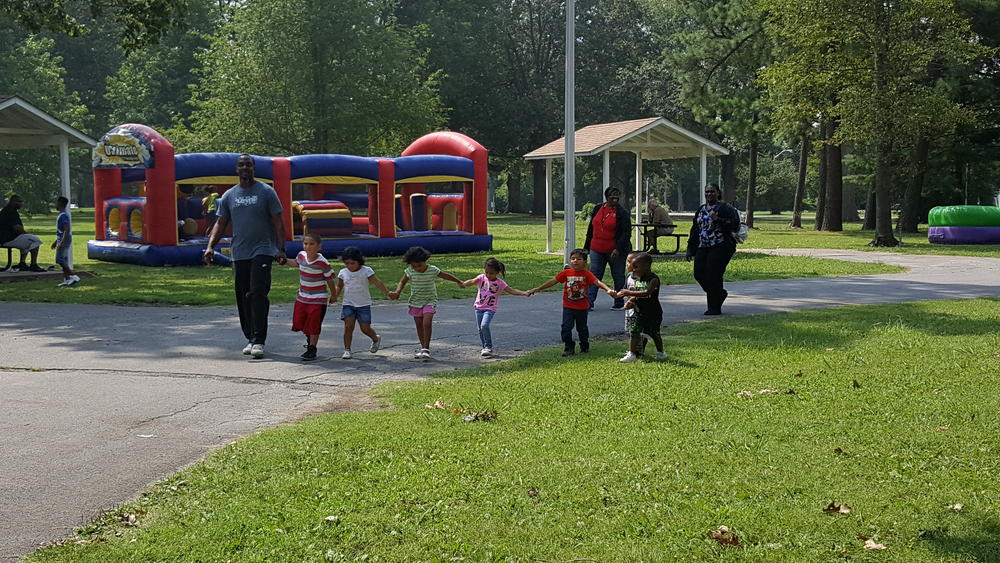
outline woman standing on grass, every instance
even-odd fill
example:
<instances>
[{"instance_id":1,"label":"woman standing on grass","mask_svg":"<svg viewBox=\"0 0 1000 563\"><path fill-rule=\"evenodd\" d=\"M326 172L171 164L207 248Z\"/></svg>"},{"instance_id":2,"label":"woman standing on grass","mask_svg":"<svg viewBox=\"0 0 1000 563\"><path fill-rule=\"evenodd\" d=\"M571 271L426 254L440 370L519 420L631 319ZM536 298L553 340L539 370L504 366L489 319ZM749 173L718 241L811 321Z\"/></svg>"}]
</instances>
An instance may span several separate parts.
<instances>
[{"instance_id":1,"label":"woman standing on grass","mask_svg":"<svg viewBox=\"0 0 1000 563\"><path fill-rule=\"evenodd\" d=\"M625 260L631 249L631 223L628 212L619 204L621 193L617 188L609 187L604 192L606 201L595 208L588 226L584 247L589 252L590 270L599 280L603 280L606 267L610 266L614 290L621 290L625 284ZM589 309L593 310L597 294L597 286L593 285L588 289ZM624 305L624 298L615 298L611 309L620 311Z\"/></svg>"},{"instance_id":2,"label":"woman standing on grass","mask_svg":"<svg viewBox=\"0 0 1000 563\"><path fill-rule=\"evenodd\" d=\"M721 192L718 184L710 183L705 186L704 191L706 203L700 206L695 215L689 236L686 257L688 261L694 259L694 277L706 294L708 307L704 315L721 315L721 307L729 293L724 288L724 275L728 264L736 250L736 242L734 236L740 225L739 215L736 209L721 200Z\"/></svg>"}]
</instances>

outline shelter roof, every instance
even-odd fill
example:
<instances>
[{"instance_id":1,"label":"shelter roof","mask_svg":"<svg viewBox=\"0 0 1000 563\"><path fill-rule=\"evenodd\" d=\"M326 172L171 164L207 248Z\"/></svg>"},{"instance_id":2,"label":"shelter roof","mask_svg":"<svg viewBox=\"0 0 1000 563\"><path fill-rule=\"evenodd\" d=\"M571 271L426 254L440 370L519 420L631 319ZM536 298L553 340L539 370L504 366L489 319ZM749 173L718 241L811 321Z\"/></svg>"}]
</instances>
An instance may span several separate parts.
<instances>
[{"instance_id":1,"label":"shelter roof","mask_svg":"<svg viewBox=\"0 0 1000 563\"><path fill-rule=\"evenodd\" d=\"M25 149L58 146L65 137L71 148L90 148L96 145L95 140L60 120L53 117L17 96L0 96L0 149Z\"/></svg>"},{"instance_id":2,"label":"shelter roof","mask_svg":"<svg viewBox=\"0 0 1000 563\"><path fill-rule=\"evenodd\" d=\"M575 140L576 156L590 156L599 154L605 151L639 153L644 160L656 160L699 157L703 147L709 156L729 155L728 149L661 117L648 118L607 123L587 126L575 132ZM565 136L523 155L529 160L560 158L565 154Z\"/></svg>"}]
</instances>

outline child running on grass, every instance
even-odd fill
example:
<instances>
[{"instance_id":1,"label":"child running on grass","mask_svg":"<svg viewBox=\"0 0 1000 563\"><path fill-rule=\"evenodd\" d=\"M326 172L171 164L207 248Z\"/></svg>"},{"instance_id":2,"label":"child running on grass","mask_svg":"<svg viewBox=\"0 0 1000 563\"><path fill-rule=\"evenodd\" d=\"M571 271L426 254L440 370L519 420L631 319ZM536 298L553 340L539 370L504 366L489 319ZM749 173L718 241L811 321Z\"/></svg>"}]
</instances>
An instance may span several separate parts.
<instances>
[{"instance_id":1,"label":"child running on grass","mask_svg":"<svg viewBox=\"0 0 1000 563\"><path fill-rule=\"evenodd\" d=\"M323 240L316 234L308 233L303 236L303 250L295 257L295 262L285 260L284 264L299 268L300 284L293 310L292 331L305 333L307 340L306 350L301 356L303 361L315 360L317 356L317 344L328 303L335 299L335 290L332 267L320 251Z\"/></svg>"},{"instance_id":2,"label":"child running on grass","mask_svg":"<svg viewBox=\"0 0 1000 563\"><path fill-rule=\"evenodd\" d=\"M644 344L643 339L648 337L657 348L655 359L660 360L666 359L659 327L662 321L662 308L658 298L660 283L658 276L652 272L652 256L645 252L638 252L632 257L631 274L627 276L625 288L616 292L612 292L612 296L618 298L627 297L632 304L626 311L626 329L630 336L629 350L619 361L625 363L633 362L643 355Z\"/></svg>"},{"instance_id":3,"label":"child running on grass","mask_svg":"<svg viewBox=\"0 0 1000 563\"><path fill-rule=\"evenodd\" d=\"M66 287L75 285L81 281L79 277L73 271L70 266L70 251L72 244L72 234L71 219L67 208L69 201L65 196L59 196L56 201L56 208L59 212L56 222L57 236L56 241L52 243L52 249L56 250L55 262L62 267L64 279L58 286Z\"/></svg>"},{"instance_id":4,"label":"child running on grass","mask_svg":"<svg viewBox=\"0 0 1000 563\"><path fill-rule=\"evenodd\" d=\"M500 294L506 292L514 295L529 296L529 292L516 289L511 287L502 279L505 274L505 265L497 259L492 257L485 260L484 265L484 272L475 278L462 282L460 287L467 287L474 284L478 285L478 292L474 307L477 317L477 324L482 346L481 357L490 357L493 353L493 345L490 326L492 319L495 315Z\"/></svg>"},{"instance_id":5,"label":"child running on grass","mask_svg":"<svg viewBox=\"0 0 1000 563\"><path fill-rule=\"evenodd\" d=\"M365 258L358 247L349 247L344 249L342 260L345 266L337 275L337 291L331 301L336 301L339 295L343 295L343 302L341 318L344 322L344 351L341 359L352 359L351 347L355 325L359 323L361 332L372 340L369 351L374 354L380 349L381 337L371 328L371 307L373 303L369 289L369 284L373 284L389 298L390 293L384 284L375 274L373 269L365 265Z\"/></svg>"},{"instance_id":6,"label":"child running on grass","mask_svg":"<svg viewBox=\"0 0 1000 563\"><path fill-rule=\"evenodd\" d=\"M407 265L395 291L389 293L390 299L398 299L407 282L411 282L411 293L408 301L410 314L414 319L420 346L414 354L414 359L430 359L430 343L432 335L432 325L438 299L435 279L440 278L457 283L460 287L463 281L427 262L432 254L422 247L410 247L403 256L403 260Z\"/></svg>"},{"instance_id":7,"label":"child running on grass","mask_svg":"<svg viewBox=\"0 0 1000 563\"><path fill-rule=\"evenodd\" d=\"M563 356L575 355L575 344L572 334L574 324L580 341L580 353L588 353L590 348L589 341L588 313L590 304L587 291L591 285L595 285L611 295L614 291L601 281L587 269L587 251L575 248L570 255L570 267L560 272L552 279L529 291L529 294L533 294L559 283L564 283L561 334L565 346Z\"/></svg>"}]
</instances>

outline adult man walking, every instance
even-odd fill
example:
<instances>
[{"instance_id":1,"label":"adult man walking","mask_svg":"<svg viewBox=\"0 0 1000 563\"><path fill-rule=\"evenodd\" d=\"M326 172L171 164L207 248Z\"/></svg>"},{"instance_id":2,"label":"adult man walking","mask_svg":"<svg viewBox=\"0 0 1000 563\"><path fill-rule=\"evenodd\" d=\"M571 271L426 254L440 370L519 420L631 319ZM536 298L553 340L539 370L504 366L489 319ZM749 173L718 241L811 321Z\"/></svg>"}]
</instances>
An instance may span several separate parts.
<instances>
[{"instance_id":1,"label":"adult man walking","mask_svg":"<svg viewBox=\"0 0 1000 563\"><path fill-rule=\"evenodd\" d=\"M46 270L38 266L37 259L40 247L42 243L41 239L35 235L26 233L18 211L23 205L23 198L17 194L10 196L6 206L0 209L0 242L3 246L20 250L20 263L14 267L18 270L23 271L41 272ZM25 256L30 253L31 263L30 268L25 262Z\"/></svg>"},{"instance_id":2,"label":"adult man walking","mask_svg":"<svg viewBox=\"0 0 1000 563\"><path fill-rule=\"evenodd\" d=\"M269 305L268 295L271 283L271 268L274 261L283 264L286 259L283 249L285 238L280 201L272 188L255 179L254 159L249 155L243 154L238 157L236 168L239 183L226 191L218 201L218 219L212 230L203 258L207 265L213 258L215 245L230 223L234 227L231 246L237 306L242 330L247 340L243 353L257 359L264 357Z\"/></svg>"}]
</instances>

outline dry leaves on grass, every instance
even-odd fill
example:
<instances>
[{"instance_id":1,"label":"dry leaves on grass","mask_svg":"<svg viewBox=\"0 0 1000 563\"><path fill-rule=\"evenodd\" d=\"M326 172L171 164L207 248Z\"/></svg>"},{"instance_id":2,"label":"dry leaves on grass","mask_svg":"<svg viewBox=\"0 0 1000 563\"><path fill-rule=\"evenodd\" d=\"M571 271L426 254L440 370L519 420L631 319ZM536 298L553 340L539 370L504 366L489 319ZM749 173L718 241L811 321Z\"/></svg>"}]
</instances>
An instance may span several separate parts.
<instances>
[{"instance_id":1,"label":"dry leaves on grass","mask_svg":"<svg viewBox=\"0 0 1000 563\"><path fill-rule=\"evenodd\" d=\"M792 376L796 377L802 377L804 376L803 371L802 372L801 370Z\"/></svg>"},{"instance_id":2,"label":"dry leaves on grass","mask_svg":"<svg viewBox=\"0 0 1000 563\"><path fill-rule=\"evenodd\" d=\"M852 383L852 387L855 389L861 388L861 384L855 379Z\"/></svg>"},{"instance_id":3,"label":"dry leaves on grass","mask_svg":"<svg viewBox=\"0 0 1000 563\"><path fill-rule=\"evenodd\" d=\"M448 405L440 400L439 400L432 404L425 404L425 408L430 409L447 409Z\"/></svg>"},{"instance_id":4,"label":"dry leaves on grass","mask_svg":"<svg viewBox=\"0 0 1000 563\"><path fill-rule=\"evenodd\" d=\"M885 550L886 546L882 543L878 543L874 540L870 538L863 535L858 535L857 537L864 542L864 549L869 550Z\"/></svg>"},{"instance_id":5,"label":"dry leaves on grass","mask_svg":"<svg viewBox=\"0 0 1000 563\"><path fill-rule=\"evenodd\" d=\"M721 525L715 530L709 530L707 533L708 537L716 541L720 546L727 547L741 547L739 537L727 526Z\"/></svg>"},{"instance_id":6,"label":"dry leaves on grass","mask_svg":"<svg viewBox=\"0 0 1000 563\"><path fill-rule=\"evenodd\" d=\"M941 425L943 426L938 426L935 428L939 431L946 431L950 429L950 425Z\"/></svg>"},{"instance_id":7,"label":"dry leaves on grass","mask_svg":"<svg viewBox=\"0 0 1000 563\"><path fill-rule=\"evenodd\" d=\"M489 422L495 420L498 416L497 411L493 410L474 411L470 409L455 409L453 412L457 414L464 414L463 422L474 422L478 421L485 422Z\"/></svg>"},{"instance_id":8,"label":"dry leaves on grass","mask_svg":"<svg viewBox=\"0 0 1000 563\"><path fill-rule=\"evenodd\" d=\"M837 513L846 515L851 513L852 508L846 504L838 505L831 501L828 506L821 510L825 513Z\"/></svg>"},{"instance_id":9,"label":"dry leaves on grass","mask_svg":"<svg viewBox=\"0 0 1000 563\"><path fill-rule=\"evenodd\" d=\"M837 455L845 455L845 453L843 449L839 447L838 447L834 449L834 453Z\"/></svg>"},{"instance_id":10,"label":"dry leaves on grass","mask_svg":"<svg viewBox=\"0 0 1000 563\"><path fill-rule=\"evenodd\" d=\"M955 504L947 505L950 510L958 512L963 510L964 508L964 504L957 503Z\"/></svg>"},{"instance_id":11,"label":"dry leaves on grass","mask_svg":"<svg viewBox=\"0 0 1000 563\"><path fill-rule=\"evenodd\" d=\"M780 394L781 391L774 389L761 389L755 393L749 390L745 390L737 393L737 398L751 398L756 395Z\"/></svg>"}]
</instances>

